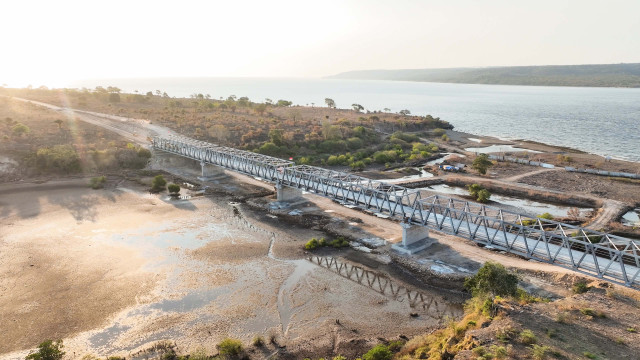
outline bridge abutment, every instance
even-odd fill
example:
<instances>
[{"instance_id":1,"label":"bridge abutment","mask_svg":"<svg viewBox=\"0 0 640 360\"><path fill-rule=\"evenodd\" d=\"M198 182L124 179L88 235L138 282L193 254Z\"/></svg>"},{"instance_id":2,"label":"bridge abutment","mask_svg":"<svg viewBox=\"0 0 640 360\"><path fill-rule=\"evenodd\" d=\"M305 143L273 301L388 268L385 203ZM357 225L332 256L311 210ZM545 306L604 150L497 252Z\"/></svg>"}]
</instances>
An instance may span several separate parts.
<instances>
[{"instance_id":1,"label":"bridge abutment","mask_svg":"<svg viewBox=\"0 0 640 360\"><path fill-rule=\"evenodd\" d=\"M288 187L281 184L277 184L275 185L276 191L276 200L279 201L290 201L294 199L302 196L302 192L300 189Z\"/></svg>"},{"instance_id":2,"label":"bridge abutment","mask_svg":"<svg viewBox=\"0 0 640 360\"><path fill-rule=\"evenodd\" d=\"M198 177L199 180L207 180L213 177L224 174L224 169L218 166L210 164L204 162L200 162L201 170L201 176Z\"/></svg>"},{"instance_id":3,"label":"bridge abutment","mask_svg":"<svg viewBox=\"0 0 640 360\"><path fill-rule=\"evenodd\" d=\"M427 227L405 223L404 222L400 224L402 228L402 242L397 244L392 245L392 249L400 253L409 255L417 253L425 249L433 243L435 239L429 237L429 232Z\"/></svg>"}]
</instances>

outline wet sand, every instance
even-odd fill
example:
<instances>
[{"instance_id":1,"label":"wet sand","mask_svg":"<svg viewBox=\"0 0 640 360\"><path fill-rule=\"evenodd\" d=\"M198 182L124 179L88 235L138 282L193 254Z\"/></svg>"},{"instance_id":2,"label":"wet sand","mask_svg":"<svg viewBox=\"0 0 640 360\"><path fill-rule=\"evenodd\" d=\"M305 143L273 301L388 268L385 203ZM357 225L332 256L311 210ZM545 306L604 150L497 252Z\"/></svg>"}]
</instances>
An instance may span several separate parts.
<instances>
[{"instance_id":1,"label":"wet sand","mask_svg":"<svg viewBox=\"0 0 640 360\"><path fill-rule=\"evenodd\" d=\"M214 353L216 343L226 336L236 337L248 344L254 335L275 335L279 346L269 350L297 354L343 353L351 356L376 342L378 337L396 338L400 335L413 336L441 323L439 311L423 311L416 319L409 314L417 311L405 301L398 301L306 261L302 245L312 236L327 236L319 231L262 219L264 215L241 204L231 205L225 197L194 197L188 200L170 201L164 195L149 195L134 184L123 183L105 190L94 191L86 187L86 179L32 185L18 184L0 186L0 319L0 358L19 359L45 338L64 338L67 354L80 358L83 354L128 356L160 340L176 341L182 354L201 346ZM461 308L455 304L450 310L455 313ZM251 354L259 358L270 354Z\"/></svg>"}]
</instances>

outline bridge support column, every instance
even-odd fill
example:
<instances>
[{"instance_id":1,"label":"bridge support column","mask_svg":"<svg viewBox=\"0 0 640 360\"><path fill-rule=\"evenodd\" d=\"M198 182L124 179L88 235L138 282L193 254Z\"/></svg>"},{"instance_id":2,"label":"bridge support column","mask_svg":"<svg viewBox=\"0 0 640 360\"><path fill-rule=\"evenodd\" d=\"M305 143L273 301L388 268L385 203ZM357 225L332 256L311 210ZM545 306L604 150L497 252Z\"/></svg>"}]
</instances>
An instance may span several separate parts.
<instances>
[{"instance_id":1,"label":"bridge support column","mask_svg":"<svg viewBox=\"0 0 640 360\"><path fill-rule=\"evenodd\" d=\"M200 162L201 170L201 176L197 179L203 180L207 180L215 176L224 174L224 172L223 168L210 164L204 162Z\"/></svg>"},{"instance_id":2,"label":"bridge support column","mask_svg":"<svg viewBox=\"0 0 640 360\"><path fill-rule=\"evenodd\" d=\"M275 185L276 191L276 200L279 201L290 201L301 196L302 196L302 191L299 189L288 187L281 184L277 184Z\"/></svg>"},{"instance_id":3,"label":"bridge support column","mask_svg":"<svg viewBox=\"0 0 640 360\"><path fill-rule=\"evenodd\" d=\"M397 244L392 245L392 249L400 253L410 255L421 251L425 249L433 243L436 239L429 238L428 228L423 226L406 223L401 223L402 231L402 242Z\"/></svg>"}]
</instances>

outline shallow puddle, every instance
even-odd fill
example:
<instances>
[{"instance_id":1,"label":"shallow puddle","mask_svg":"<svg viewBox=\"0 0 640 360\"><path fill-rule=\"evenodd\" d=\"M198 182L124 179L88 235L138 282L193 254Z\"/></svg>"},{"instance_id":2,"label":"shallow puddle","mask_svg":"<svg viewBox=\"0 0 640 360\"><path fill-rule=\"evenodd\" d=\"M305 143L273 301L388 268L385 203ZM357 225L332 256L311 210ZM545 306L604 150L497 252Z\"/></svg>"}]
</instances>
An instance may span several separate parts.
<instances>
[{"instance_id":1,"label":"shallow puddle","mask_svg":"<svg viewBox=\"0 0 640 360\"><path fill-rule=\"evenodd\" d=\"M630 211L623 215L621 222L623 225L631 227L640 226L640 208L637 208L631 211Z\"/></svg>"},{"instance_id":2,"label":"shallow puddle","mask_svg":"<svg viewBox=\"0 0 640 360\"><path fill-rule=\"evenodd\" d=\"M504 205L508 207L507 210L518 212L519 211L532 216L536 216L547 212L555 217L566 217L571 206L566 206L535 201L527 199L523 199L497 194L492 194L490 200L492 206L497 206ZM454 187L444 184L441 184L419 189L445 194L449 194L465 196L470 195L467 189L459 187ZM591 208L578 208L583 216L588 212L592 210Z\"/></svg>"},{"instance_id":3,"label":"shallow puddle","mask_svg":"<svg viewBox=\"0 0 640 360\"><path fill-rule=\"evenodd\" d=\"M541 153L540 151L536 151L517 147L510 145L490 145L492 146L480 147L473 147L465 148L466 151L477 153L496 153L517 152L524 152L537 153Z\"/></svg>"}]
</instances>

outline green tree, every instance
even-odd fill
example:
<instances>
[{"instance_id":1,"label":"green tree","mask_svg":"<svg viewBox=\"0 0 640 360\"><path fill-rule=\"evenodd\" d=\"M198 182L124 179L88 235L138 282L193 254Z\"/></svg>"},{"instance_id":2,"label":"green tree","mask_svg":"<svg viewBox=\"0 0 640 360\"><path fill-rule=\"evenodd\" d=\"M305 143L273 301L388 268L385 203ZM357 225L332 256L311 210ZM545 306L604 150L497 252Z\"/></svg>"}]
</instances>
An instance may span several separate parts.
<instances>
[{"instance_id":1,"label":"green tree","mask_svg":"<svg viewBox=\"0 0 640 360\"><path fill-rule=\"evenodd\" d=\"M481 267L476 275L466 278L464 282L465 288L472 292L472 296L484 296L488 295L493 296L515 296L517 293L518 277L510 272L502 265L498 263L488 261Z\"/></svg>"},{"instance_id":2,"label":"green tree","mask_svg":"<svg viewBox=\"0 0 640 360\"><path fill-rule=\"evenodd\" d=\"M401 113L399 114L406 116L411 114L411 112L409 110L405 109L398 112Z\"/></svg>"},{"instance_id":3,"label":"green tree","mask_svg":"<svg viewBox=\"0 0 640 360\"><path fill-rule=\"evenodd\" d=\"M490 199L491 195L491 194L487 189L483 189L478 192L476 200L481 203L485 203Z\"/></svg>"},{"instance_id":4,"label":"green tree","mask_svg":"<svg viewBox=\"0 0 640 360\"><path fill-rule=\"evenodd\" d=\"M330 108L336 108L336 104L334 100L329 98L325 98L325 104Z\"/></svg>"},{"instance_id":5,"label":"green tree","mask_svg":"<svg viewBox=\"0 0 640 360\"><path fill-rule=\"evenodd\" d=\"M174 195L178 195L181 189L180 186L174 183L170 184L169 184L167 188L168 188L169 193L170 193Z\"/></svg>"},{"instance_id":6,"label":"green tree","mask_svg":"<svg viewBox=\"0 0 640 360\"><path fill-rule=\"evenodd\" d=\"M64 121L60 119L55 119L57 120L52 121L57 124L58 128L61 129L62 125L64 122Z\"/></svg>"},{"instance_id":7,"label":"green tree","mask_svg":"<svg viewBox=\"0 0 640 360\"><path fill-rule=\"evenodd\" d=\"M493 166L493 164L489 159L487 154L479 154L474 160L472 164L472 168L476 170L480 173L484 175L489 167Z\"/></svg>"},{"instance_id":8,"label":"green tree","mask_svg":"<svg viewBox=\"0 0 640 360\"><path fill-rule=\"evenodd\" d=\"M64 347L62 340L53 341L51 340L46 340L38 345L38 351L31 353L25 357L25 360L61 360L66 353L61 349Z\"/></svg>"},{"instance_id":9,"label":"green tree","mask_svg":"<svg viewBox=\"0 0 640 360\"><path fill-rule=\"evenodd\" d=\"M292 105L292 102L290 101L280 99L280 100L277 101L276 106L283 107L288 107Z\"/></svg>"},{"instance_id":10,"label":"green tree","mask_svg":"<svg viewBox=\"0 0 640 360\"><path fill-rule=\"evenodd\" d=\"M269 137L272 143L273 143L277 146L282 146L284 141L283 136L283 130L281 129L271 129L269 132Z\"/></svg>"},{"instance_id":11,"label":"green tree","mask_svg":"<svg viewBox=\"0 0 640 360\"><path fill-rule=\"evenodd\" d=\"M353 105L352 103L352 106L355 112L359 112L364 110L364 107L362 105L354 103Z\"/></svg>"},{"instance_id":12,"label":"green tree","mask_svg":"<svg viewBox=\"0 0 640 360\"><path fill-rule=\"evenodd\" d=\"M151 191L154 192L159 192L165 189L165 187L167 183L163 176L161 175L156 175L152 181L152 186Z\"/></svg>"},{"instance_id":13,"label":"green tree","mask_svg":"<svg viewBox=\"0 0 640 360\"><path fill-rule=\"evenodd\" d=\"M393 354L386 345L379 344L373 348L363 355L363 360L389 360L393 358Z\"/></svg>"}]
</instances>

